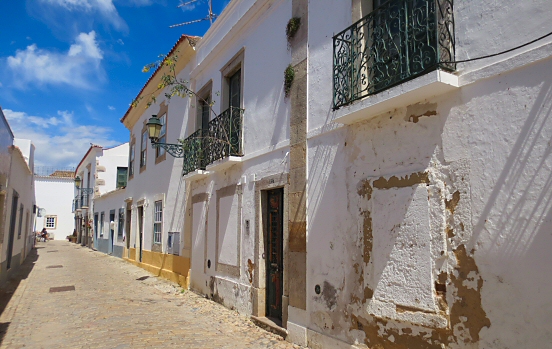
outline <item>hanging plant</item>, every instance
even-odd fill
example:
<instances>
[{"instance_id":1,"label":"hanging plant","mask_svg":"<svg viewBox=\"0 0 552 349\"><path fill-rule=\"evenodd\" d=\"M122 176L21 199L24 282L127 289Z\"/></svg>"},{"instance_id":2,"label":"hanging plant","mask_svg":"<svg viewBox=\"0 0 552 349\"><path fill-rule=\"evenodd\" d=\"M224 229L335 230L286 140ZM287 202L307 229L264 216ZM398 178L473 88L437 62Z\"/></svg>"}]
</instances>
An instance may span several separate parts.
<instances>
[{"instance_id":1,"label":"hanging plant","mask_svg":"<svg viewBox=\"0 0 552 349\"><path fill-rule=\"evenodd\" d=\"M288 42L288 44L291 44L291 41L297 32L300 26L301 21L301 17L292 17L288 22L286 28L286 34Z\"/></svg>"},{"instance_id":2,"label":"hanging plant","mask_svg":"<svg viewBox=\"0 0 552 349\"><path fill-rule=\"evenodd\" d=\"M284 85L285 97L289 97L295 74L294 68L290 65L292 64L288 65L284 72Z\"/></svg>"}]
</instances>

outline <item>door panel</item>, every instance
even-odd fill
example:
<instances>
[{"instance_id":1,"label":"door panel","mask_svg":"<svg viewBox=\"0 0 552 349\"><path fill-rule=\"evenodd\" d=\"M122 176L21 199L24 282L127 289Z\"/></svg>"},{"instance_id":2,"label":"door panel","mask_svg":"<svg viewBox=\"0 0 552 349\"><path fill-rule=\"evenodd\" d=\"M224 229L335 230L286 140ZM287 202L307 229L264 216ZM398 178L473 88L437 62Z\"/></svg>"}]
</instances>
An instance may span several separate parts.
<instances>
[{"instance_id":1,"label":"door panel","mask_svg":"<svg viewBox=\"0 0 552 349\"><path fill-rule=\"evenodd\" d=\"M283 189L278 189L267 191L267 237L266 252L267 278L266 283L267 297L267 308L266 312L267 316L282 320L282 314L283 268Z\"/></svg>"}]
</instances>

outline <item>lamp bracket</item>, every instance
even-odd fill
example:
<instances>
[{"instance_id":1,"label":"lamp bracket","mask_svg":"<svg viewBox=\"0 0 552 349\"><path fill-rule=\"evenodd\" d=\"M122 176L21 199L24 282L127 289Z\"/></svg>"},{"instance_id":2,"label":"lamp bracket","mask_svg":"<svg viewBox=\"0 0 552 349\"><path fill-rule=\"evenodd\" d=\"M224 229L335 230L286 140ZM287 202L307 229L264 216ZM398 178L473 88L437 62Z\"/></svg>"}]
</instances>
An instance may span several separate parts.
<instances>
[{"instance_id":1,"label":"lamp bracket","mask_svg":"<svg viewBox=\"0 0 552 349\"><path fill-rule=\"evenodd\" d=\"M154 142L152 139L152 146L155 148L160 147L166 150L166 152L176 158L183 158L184 156L184 150L182 144L174 144L162 143Z\"/></svg>"}]
</instances>

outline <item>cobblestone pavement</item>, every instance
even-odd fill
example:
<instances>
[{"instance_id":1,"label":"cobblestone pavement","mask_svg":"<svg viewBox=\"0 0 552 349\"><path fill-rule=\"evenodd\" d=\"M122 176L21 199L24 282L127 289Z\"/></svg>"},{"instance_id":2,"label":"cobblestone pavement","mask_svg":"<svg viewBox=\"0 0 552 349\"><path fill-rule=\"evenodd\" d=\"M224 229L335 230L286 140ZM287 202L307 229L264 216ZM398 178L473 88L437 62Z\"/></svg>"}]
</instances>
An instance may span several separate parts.
<instances>
[{"instance_id":1,"label":"cobblestone pavement","mask_svg":"<svg viewBox=\"0 0 552 349\"><path fill-rule=\"evenodd\" d=\"M0 348L194 348L301 348L257 327L246 317L191 292L182 290L179 286L158 278L147 272L118 258L109 256L65 241L51 241L39 244L21 268L22 282L13 281L0 293L0 304L4 309L0 318L0 333L3 337ZM74 286L76 290L51 293L50 287Z\"/></svg>"}]
</instances>

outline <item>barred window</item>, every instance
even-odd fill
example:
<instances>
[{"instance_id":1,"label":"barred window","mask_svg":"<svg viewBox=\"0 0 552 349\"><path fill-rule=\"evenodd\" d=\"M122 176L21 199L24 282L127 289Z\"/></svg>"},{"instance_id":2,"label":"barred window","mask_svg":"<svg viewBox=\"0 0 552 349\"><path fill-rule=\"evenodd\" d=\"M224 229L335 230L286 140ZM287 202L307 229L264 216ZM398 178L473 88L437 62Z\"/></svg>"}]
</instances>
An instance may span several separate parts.
<instances>
[{"instance_id":1,"label":"barred window","mask_svg":"<svg viewBox=\"0 0 552 349\"><path fill-rule=\"evenodd\" d=\"M57 216L46 216L45 219L45 227L48 229L55 229L57 224Z\"/></svg>"},{"instance_id":2,"label":"barred window","mask_svg":"<svg viewBox=\"0 0 552 349\"><path fill-rule=\"evenodd\" d=\"M163 213L162 202L161 200L159 201L155 201L154 208L154 230L153 228L154 234L154 243L159 244L161 243L162 225Z\"/></svg>"}]
</instances>

